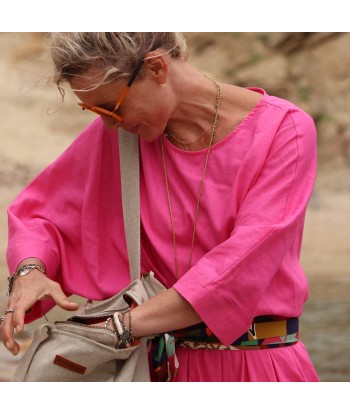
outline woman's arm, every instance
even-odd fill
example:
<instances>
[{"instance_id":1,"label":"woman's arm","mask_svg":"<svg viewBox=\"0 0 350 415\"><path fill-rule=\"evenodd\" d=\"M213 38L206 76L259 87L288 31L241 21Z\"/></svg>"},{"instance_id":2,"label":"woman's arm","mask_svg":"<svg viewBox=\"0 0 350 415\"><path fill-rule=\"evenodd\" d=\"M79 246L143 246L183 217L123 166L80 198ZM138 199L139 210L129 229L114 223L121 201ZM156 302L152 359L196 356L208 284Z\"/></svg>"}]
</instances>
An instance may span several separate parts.
<instances>
[{"instance_id":1,"label":"woman's arm","mask_svg":"<svg viewBox=\"0 0 350 415\"><path fill-rule=\"evenodd\" d=\"M170 288L145 302L131 311L131 325L132 331L135 337L140 337L154 334L167 332L193 325L201 322L201 319L189 302L182 297L174 288Z\"/></svg>"},{"instance_id":2,"label":"woman's arm","mask_svg":"<svg viewBox=\"0 0 350 415\"><path fill-rule=\"evenodd\" d=\"M173 286L193 307L213 333L227 346L249 329L252 321L257 312L287 316L299 316L307 296L307 283L299 261L303 227L306 209L314 185L316 169L316 132L312 119L296 109L286 116L285 120L277 132L266 156L255 151L251 161L238 172L237 180L244 184L251 171L257 178L247 185L247 190L241 193L242 202L238 205L234 228L229 238L206 254L185 274ZM253 170L255 158L265 160L260 169Z\"/></svg>"}]
</instances>

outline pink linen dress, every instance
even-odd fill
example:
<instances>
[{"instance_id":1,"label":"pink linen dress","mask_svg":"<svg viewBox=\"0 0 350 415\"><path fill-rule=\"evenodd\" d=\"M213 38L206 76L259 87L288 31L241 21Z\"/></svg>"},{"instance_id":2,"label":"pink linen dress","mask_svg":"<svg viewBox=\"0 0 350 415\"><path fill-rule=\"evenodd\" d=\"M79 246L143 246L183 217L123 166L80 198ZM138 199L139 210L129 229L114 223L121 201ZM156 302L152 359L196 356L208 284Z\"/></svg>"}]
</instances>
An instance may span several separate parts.
<instances>
[{"instance_id":1,"label":"pink linen dress","mask_svg":"<svg viewBox=\"0 0 350 415\"><path fill-rule=\"evenodd\" d=\"M223 344L229 345L249 329L254 316L271 315L298 318L308 297L308 284L299 261L306 208L314 185L316 170L316 133L313 121L306 113L289 102L269 95L263 90L255 88L262 96L258 104L233 132L212 147L207 168L201 200L191 269L188 268L195 210L206 150L191 152L179 149L164 138L165 153L177 243L180 279L176 281L172 234L159 138L151 143L140 140L141 171L141 267L143 272L154 271L157 278L167 287L174 287L195 309L205 323ZM117 132L108 132L99 117L86 128L65 152L47 168L23 191L9 208L9 242L7 256L10 272L14 271L20 261L27 257L39 257L45 264L50 278L59 282L67 295L74 294L97 300L110 297L129 283L127 256L122 213ZM303 343L299 341L295 346L257 350L196 350L177 348L176 352L179 362L177 381L319 381ZM25 322L30 322L42 314L37 303ZM47 312L53 305L53 301L45 301L42 308Z\"/></svg>"}]
</instances>

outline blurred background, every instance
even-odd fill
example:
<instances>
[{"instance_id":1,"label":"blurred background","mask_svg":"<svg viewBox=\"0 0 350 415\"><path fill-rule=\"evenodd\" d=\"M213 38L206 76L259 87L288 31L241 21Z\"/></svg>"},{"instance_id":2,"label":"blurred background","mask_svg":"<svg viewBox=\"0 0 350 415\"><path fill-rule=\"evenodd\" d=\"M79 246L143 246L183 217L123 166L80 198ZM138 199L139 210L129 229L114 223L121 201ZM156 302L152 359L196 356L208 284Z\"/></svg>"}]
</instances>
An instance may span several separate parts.
<instances>
[{"instance_id":1,"label":"blurred background","mask_svg":"<svg viewBox=\"0 0 350 415\"><path fill-rule=\"evenodd\" d=\"M185 33L190 53L189 60L203 72L219 81L245 86L260 86L269 93L290 100L311 114L315 121L318 132L318 176L307 214L301 260L310 285L310 296L301 319L301 338L307 347L321 381L342 382L350 380L350 354L349 350L350 328L350 119L350 33L304 33L300 32L292 33ZM7 241L7 207L16 196L35 176L61 153L94 116L79 111L76 101L68 89L63 107L55 87L47 81L50 71L49 63L44 54L43 33L0 33L0 196L0 316L5 308L8 270L5 256ZM14 357L0 344L0 381L9 381L21 356ZM24 351L30 343L33 330L45 320L42 319L27 326L25 332L17 338ZM68 317L61 310L55 309L46 316L51 321Z\"/></svg>"}]
</instances>

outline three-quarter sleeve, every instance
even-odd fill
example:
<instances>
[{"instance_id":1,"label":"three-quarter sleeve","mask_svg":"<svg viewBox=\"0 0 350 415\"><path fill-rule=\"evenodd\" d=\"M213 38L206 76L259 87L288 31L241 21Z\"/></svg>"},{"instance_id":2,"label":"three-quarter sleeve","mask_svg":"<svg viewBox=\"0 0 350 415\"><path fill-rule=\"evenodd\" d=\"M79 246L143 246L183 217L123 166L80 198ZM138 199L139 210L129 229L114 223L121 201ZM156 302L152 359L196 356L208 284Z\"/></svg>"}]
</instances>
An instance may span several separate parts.
<instances>
[{"instance_id":1,"label":"three-quarter sleeve","mask_svg":"<svg viewBox=\"0 0 350 415\"><path fill-rule=\"evenodd\" d=\"M20 262L26 258L37 257L44 263L48 277L59 282L66 295L76 294L88 298L100 300L115 294L128 283L129 274L122 216L120 188L119 158L117 136L108 134L99 118L92 122L60 156L41 173L21 192L8 209L9 237L7 252L7 260L10 272L14 272ZM26 322L32 321L54 306L53 301L49 300L35 305L33 312L26 316Z\"/></svg>"},{"instance_id":2,"label":"three-quarter sleeve","mask_svg":"<svg viewBox=\"0 0 350 415\"><path fill-rule=\"evenodd\" d=\"M297 109L293 109L288 112L265 152L258 150L264 148L264 143L257 144L247 155L236 177L236 186L237 212L234 227L229 238L206 254L173 286L194 308L206 324L224 344L228 345L248 330L265 293L275 277L281 274L286 261L293 257L297 262L300 253L302 234L306 208L314 185L316 169L316 131L312 119L305 113ZM281 282L280 287L281 295L275 290L272 302L285 301L286 296L294 294L282 293L284 288Z\"/></svg>"}]
</instances>

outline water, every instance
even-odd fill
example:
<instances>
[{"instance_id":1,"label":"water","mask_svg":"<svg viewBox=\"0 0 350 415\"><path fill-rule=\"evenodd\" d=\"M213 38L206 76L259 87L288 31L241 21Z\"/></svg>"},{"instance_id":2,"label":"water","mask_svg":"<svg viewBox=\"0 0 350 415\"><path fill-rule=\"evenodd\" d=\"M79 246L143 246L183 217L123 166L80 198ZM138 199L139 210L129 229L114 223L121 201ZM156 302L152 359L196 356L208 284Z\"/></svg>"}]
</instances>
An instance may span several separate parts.
<instances>
[{"instance_id":1,"label":"water","mask_svg":"<svg viewBox=\"0 0 350 415\"><path fill-rule=\"evenodd\" d=\"M334 382L346 382L350 381L350 353L349 349L350 331L350 302L338 301L325 301L323 302L311 302L305 306L305 310L302 318L301 329L301 337L307 348L321 381Z\"/></svg>"}]
</instances>

